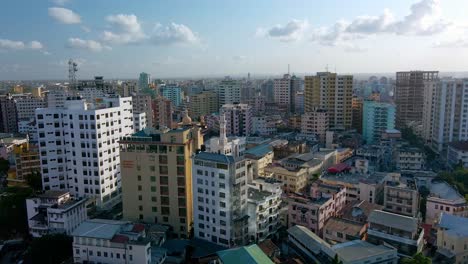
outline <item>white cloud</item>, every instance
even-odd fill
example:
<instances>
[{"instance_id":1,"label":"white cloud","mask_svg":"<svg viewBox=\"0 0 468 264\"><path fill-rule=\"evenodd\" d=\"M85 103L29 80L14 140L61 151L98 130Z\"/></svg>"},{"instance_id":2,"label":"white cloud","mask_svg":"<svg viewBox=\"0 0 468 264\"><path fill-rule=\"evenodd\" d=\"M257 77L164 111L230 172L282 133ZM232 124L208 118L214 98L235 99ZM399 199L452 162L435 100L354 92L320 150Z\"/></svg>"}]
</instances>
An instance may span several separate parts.
<instances>
[{"instance_id":1,"label":"white cloud","mask_svg":"<svg viewBox=\"0 0 468 264\"><path fill-rule=\"evenodd\" d=\"M92 32L91 31L91 29L89 27L85 26L81 26L81 29L86 33Z\"/></svg>"},{"instance_id":2,"label":"white cloud","mask_svg":"<svg viewBox=\"0 0 468 264\"><path fill-rule=\"evenodd\" d=\"M268 29L262 28L258 28L256 32L256 36L263 36L272 38L277 39L284 42L288 42L297 41L301 39L309 25L307 20L301 20L293 19L284 25L276 25Z\"/></svg>"},{"instance_id":3,"label":"white cloud","mask_svg":"<svg viewBox=\"0 0 468 264\"><path fill-rule=\"evenodd\" d=\"M62 5L62 6L69 3L71 1L69 0L52 0L52 2L58 5Z\"/></svg>"},{"instance_id":4,"label":"white cloud","mask_svg":"<svg viewBox=\"0 0 468 264\"><path fill-rule=\"evenodd\" d=\"M20 50L25 48L25 46L24 42L20 41L16 41L5 39L0 39L0 49L15 50Z\"/></svg>"},{"instance_id":5,"label":"white cloud","mask_svg":"<svg viewBox=\"0 0 468 264\"><path fill-rule=\"evenodd\" d=\"M25 49L42 51L44 53L46 52L42 43L36 40L32 41L27 44L25 42L21 41L17 41L5 39L0 39L0 50L27 50Z\"/></svg>"},{"instance_id":6,"label":"white cloud","mask_svg":"<svg viewBox=\"0 0 468 264\"><path fill-rule=\"evenodd\" d=\"M449 41L439 42L434 43L433 47L438 48L468 48L468 39L464 38L461 38L453 41Z\"/></svg>"},{"instance_id":7,"label":"white cloud","mask_svg":"<svg viewBox=\"0 0 468 264\"><path fill-rule=\"evenodd\" d=\"M29 48L35 50L40 50L44 48L44 46L38 41L31 41L29 45Z\"/></svg>"},{"instance_id":8,"label":"white cloud","mask_svg":"<svg viewBox=\"0 0 468 264\"><path fill-rule=\"evenodd\" d=\"M103 45L99 42L94 40L85 40L78 38L69 38L67 43L67 47L71 48L80 49L91 50L89 51L97 52L101 51L105 49L111 49L110 47Z\"/></svg>"},{"instance_id":9,"label":"white cloud","mask_svg":"<svg viewBox=\"0 0 468 264\"><path fill-rule=\"evenodd\" d=\"M394 18L392 13L387 9L385 9L382 15L378 16L359 16L355 19L347 26L346 31L351 33L372 34L380 32L384 32L387 31L388 27L394 22Z\"/></svg>"},{"instance_id":10,"label":"white cloud","mask_svg":"<svg viewBox=\"0 0 468 264\"><path fill-rule=\"evenodd\" d=\"M248 58L246 56L242 55L235 55L234 57L233 55L233 60L239 62L244 61Z\"/></svg>"},{"instance_id":11,"label":"white cloud","mask_svg":"<svg viewBox=\"0 0 468 264\"><path fill-rule=\"evenodd\" d=\"M81 23L81 19L80 16L69 9L58 7L53 7L48 9L49 16L53 18L57 21L64 24L76 24Z\"/></svg>"},{"instance_id":12,"label":"white cloud","mask_svg":"<svg viewBox=\"0 0 468 264\"><path fill-rule=\"evenodd\" d=\"M191 44L198 43L199 39L196 33L195 33L188 27L186 25L174 23L170 23L169 25L165 26L160 24L156 24L156 25L151 36L151 41L158 45L162 45L179 44L177 43L184 44L182 43Z\"/></svg>"},{"instance_id":13,"label":"white cloud","mask_svg":"<svg viewBox=\"0 0 468 264\"><path fill-rule=\"evenodd\" d=\"M104 31L103 36L102 35L103 40L112 44L121 44L136 43L141 41L147 38L147 37L143 31L140 23L137 17L133 14L128 15L126 14L119 14L117 15L113 15L107 16L106 20L113 26L114 26L117 31Z\"/></svg>"}]
</instances>

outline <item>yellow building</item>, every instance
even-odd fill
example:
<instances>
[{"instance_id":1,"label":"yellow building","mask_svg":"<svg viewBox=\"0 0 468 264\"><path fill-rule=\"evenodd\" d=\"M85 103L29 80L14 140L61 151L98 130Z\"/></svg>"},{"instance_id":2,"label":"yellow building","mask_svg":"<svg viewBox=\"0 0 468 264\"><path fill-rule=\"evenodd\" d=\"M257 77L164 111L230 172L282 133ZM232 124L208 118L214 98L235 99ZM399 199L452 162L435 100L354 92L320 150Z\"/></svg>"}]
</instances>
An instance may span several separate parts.
<instances>
[{"instance_id":1,"label":"yellow building","mask_svg":"<svg viewBox=\"0 0 468 264\"><path fill-rule=\"evenodd\" d=\"M201 93L190 96L190 104L189 102L190 115L194 117L198 118L203 115L208 115L219 111L218 104L218 94L212 91L204 91Z\"/></svg>"},{"instance_id":2,"label":"yellow building","mask_svg":"<svg viewBox=\"0 0 468 264\"><path fill-rule=\"evenodd\" d=\"M351 128L352 116L352 104L353 82L353 75L337 75L336 73L326 72L320 72L315 76L305 76L304 100L305 110L306 113L318 108L327 110L329 117L329 124L331 128L342 129L347 129Z\"/></svg>"},{"instance_id":3,"label":"yellow building","mask_svg":"<svg viewBox=\"0 0 468 264\"><path fill-rule=\"evenodd\" d=\"M33 97L39 98L42 97L42 87L35 87L33 88L32 89L32 93Z\"/></svg>"},{"instance_id":4,"label":"yellow building","mask_svg":"<svg viewBox=\"0 0 468 264\"><path fill-rule=\"evenodd\" d=\"M24 93L24 88L22 86L18 85L16 85L15 87L14 85L13 92L17 94L21 94Z\"/></svg>"},{"instance_id":5,"label":"yellow building","mask_svg":"<svg viewBox=\"0 0 468 264\"><path fill-rule=\"evenodd\" d=\"M7 181L9 186L25 185L27 181L27 177L34 173L40 173L40 162L38 148L26 142L20 144L14 145L12 151L9 155L13 155L16 164L9 169Z\"/></svg>"},{"instance_id":6,"label":"yellow building","mask_svg":"<svg viewBox=\"0 0 468 264\"><path fill-rule=\"evenodd\" d=\"M158 223L172 226L175 235L180 238L188 238L193 219L192 206L192 168L191 157L204 143L198 127L183 127L185 128L160 130L146 129L120 140L120 149L123 209L123 218L132 221L141 221L149 223Z\"/></svg>"},{"instance_id":7,"label":"yellow building","mask_svg":"<svg viewBox=\"0 0 468 264\"><path fill-rule=\"evenodd\" d=\"M275 164L271 164L264 168L264 173L265 177L269 178L270 177L280 181L283 183L283 191L286 192L299 192L297 193L303 192L308 182L308 172L306 168L302 168L297 170L289 170L279 165Z\"/></svg>"}]
</instances>

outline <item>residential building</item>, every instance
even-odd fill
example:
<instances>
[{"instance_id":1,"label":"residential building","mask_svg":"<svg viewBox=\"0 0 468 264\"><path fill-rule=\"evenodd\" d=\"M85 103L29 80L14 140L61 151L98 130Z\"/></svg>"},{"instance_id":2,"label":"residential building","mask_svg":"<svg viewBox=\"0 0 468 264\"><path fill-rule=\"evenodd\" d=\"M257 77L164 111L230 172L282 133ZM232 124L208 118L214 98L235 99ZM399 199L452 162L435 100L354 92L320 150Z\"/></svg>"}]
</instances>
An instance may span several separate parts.
<instances>
[{"instance_id":1,"label":"residential building","mask_svg":"<svg viewBox=\"0 0 468 264\"><path fill-rule=\"evenodd\" d=\"M301 114L305 113L304 112L304 101L305 97L304 95L304 91L297 91L294 98L295 102L294 108L295 107L294 113Z\"/></svg>"},{"instance_id":2,"label":"residential building","mask_svg":"<svg viewBox=\"0 0 468 264\"><path fill-rule=\"evenodd\" d=\"M15 168L14 178L10 177L8 179L8 185L21 185L26 183L29 177L36 173L39 174L41 170L38 147L28 142L25 142L20 144L14 144L13 149L11 153L14 163L10 162L10 168Z\"/></svg>"},{"instance_id":3,"label":"residential building","mask_svg":"<svg viewBox=\"0 0 468 264\"><path fill-rule=\"evenodd\" d=\"M153 106L152 99L150 94L142 93L134 93L130 96L132 96L132 101L133 113L139 114L144 113L145 113L146 121L148 127L154 127L154 119Z\"/></svg>"},{"instance_id":4,"label":"residential building","mask_svg":"<svg viewBox=\"0 0 468 264\"><path fill-rule=\"evenodd\" d=\"M273 162L274 155L272 147L268 144L262 144L249 149L245 151L245 157L252 167L253 177L254 179L259 176L262 176L266 173L264 172L266 167Z\"/></svg>"},{"instance_id":5,"label":"residential building","mask_svg":"<svg viewBox=\"0 0 468 264\"><path fill-rule=\"evenodd\" d=\"M69 192L59 191L45 191L45 192L34 197L26 199L26 206L29 230L30 234L34 237L40 237L47 234L62 233L69 235L84 221L87 219L86 199L74 198L71 196Z\"/></svg>"},{"instance_id":6,"label":"residential building","mask_svg":"<svg viewBox=\"0 0 468 264\"><path fill-rule=\"evenodd\" d=\"M468 205L465 199L455 188L451 186L446 182L434 180L430 182L429 190L430 192L427 198L426 207L426 217L425 222L429 224L436 224L442 214L449 215L454 215L462 217L468 217Z\"/></svg>"},{"instance_id":7,"label":"residential building","mask_svg":"<svg viewBox=\"0 0 468 264\"><path fill-rule=\"evenodd\" d=\"M132 221L142 221L148 223L158 223L172 226L174 234L180 238L188 238L193 218L192 205L192 173L191 156L200 149L203 142L199 127L185 127L178 129L161 128L160 130L146 129L120 140L121 155L120 160L122 178L123 200L123 218Z\"/></svg>"},{"instance_id":8,"label":"residential building","mask_svg":"<svg viewBox=\"0 0 468 264\"><path fill-rule=\"evenodd\" d=\"M253 116L252 119L252 132L253 134L262 135L271 135L276 133L277 131L276 124L267 116Z\"/></svg>"},{"instance_id":9,"label":"residential building","mask_svg":"<svg viewBox=\"0 0 468 264\"><path fill-rule=\"evenodd\" d=\"M151 78L150 74L143 72L139 75L138 87L139 91L142 91L149 90L151 82Z\"/></svg>"},{"instance_id":10,"label":"residential building","mask_svg":"<svg viewBox=\"0 0 468 264\"><path fill-rule=\"evenodd\" d=\"M225 79L221 81L218 85L215 90L218 95L218 109L222 106L226 104L230 104L239 103L241 102L241 83L237 80L235 80L229 77L225 77Z\"/></svg>"},{"instance_id":11,"label":"residential building","mask_svg":"<svg viewBox=\"0 0 468 264\"><path fill-rule=\"evenodd\" d=\"M128 97L138 93L139 91L138 83L135 81L126 81L124 82L123 83L122 81L120 94L124 97Z\"/></svg>"},{"instance_id":12,"label":"residential building","mask_svg":"<svg viewBox=\"0 0 468 264\"><path fill-rule=\"evenodd\" d=\"M413 217L406 216L378 210L374 210L369 216L369 226L367 231L368 237L367 241L377 245L388 244L397 249L399 254L406 256L412 256L417 253L422 251L424 244L424 230L419 227L418 219Z\"/></svg>"},{"instance_id":13,"label":"residential building","mask_svg":"<svg viewBox=\"0 0 468 264\"><path fill-rule=\"evenodd\" d=\"M390 180L386 181L384 188L384 210L390 212L407 216L414 217L418 217L419 213L419 204L420 200L419 193L414 184L408 183L410 182L404 183L398 179L394 180Z\"/></svg>"},{"instance_id":14,"label":"residential building","mask_svg":"<svg viewBox=\"0 0 468 264\"><path fill-rule=\"evenodd\" d=\"M261 115L265 113L266 109L266 100L265 96L262 95L258 93L259 94L252 95L254 96L248 99L250 100L247 100L248 104L252 106L254 113L257 114Z\"/></svg>"},{"instance_id":15,"label":"residential building","mask_svg":"<svg viewBox=\"0 0 468 264\"><path fill-rule=\"evenodd\" d=\"M177 108L181 103L183 98L183 93L180 87L174 84L169 84L171 85L166 85L161 88L162 94L162 96L170 100L174 106L175 107Z\"/></svg>"},{"instance_id":16,"label":"residential building","mask_svg":"<svg viewBox=\"0 0 468 264\"><path fill-rule=\"evenodd\" d=\"M331 128L344 130L351 128L352 122L352 104L353 82L353 75L337 75L336 73L326 72L320 72L315 76L306 76L304 93L305 97L305 111L306 113L313 110L314 108L318 108L327 110L329 119L329 125Z\"/></svg>"},{"instance_id":17,"label":"residential building","mask_svg":"<svg viewBox=\"0 0 468 264\"><path fill-rule=\"evenodd\" d=\"M465 263L468 258L468 218L443 213L440 217L437 226L437 253L445 257L444 260L448 262L442 262L445 263Z\"/></svg>"},{"instance_id":18,"label":"residential building","mask_svg":"<svg viewBox=\"0 0 468 264\"><path fill-rule=\"evenodd\" d=\"M320 183L314 183L310 195L292 194L288 194L288 211L289 227L296 225L303 225L318 235L322 237L324 226L328 219L338 215L343 208L346 202L346 188L335 187Z\"/></svg>"},{"instance_id":19,"label":"residential building","mask_svg":"<svg viewBox=\"0 0 468 264\"><path fill-rule=\"evenodd\" d=\"M248 185L248 204L249 226L249 236L251 241L259 242L272 237L276 234L280 226L279 218L279 214L282 202L281 197L282 193L281 184L282 183L270 178L257 178Z\"/></svg>"},{"instance_id":20,"label":"residential building","mask_svg":"<svg viewBox=\"0 0 468 264\"><path fill-rule=\"evenodd\" d=\"M257 244L252 244L252 245L219 251L216 253L217 257L216 259L211 261L210 264L235 264L241 261L245 263L254 264L273 264L274 262L270 260L270 258L261 250Z\"/></svg>"},{"instance_id":21,"label":"residential building","mask_svg":"<svg viewBox=\"0 0 468 264\"><path fill-rule=\"evenodd\" d=\"M66 90L51 90L47 92L46 97L47 105L46 103L47 108L63 108L65 103L65 102L70 95Z\"/></svg>"},{"instance_id":22,"label":"residential building","mask_svg":"<svg viewBox=\"0 0 468 264\"><path fill-rule=\"evenodd\" d=\"M221 107L220 112L225 116L227 124L226 129L226 136L239 136L243 137L248 136L252 133L252 121L253 111L251 106L247 104L226 104Z\"/></svg>"},{"instance_id":23,"label":"residential building","mask_svg":"<svg viewBox=\"0 0 468 264\"><path fill-rule=\"evenodd\" d=\"M341 263L346 264L355 264L362 263L377 264L382 263L397 264L399 259L396 249L390 246L384 245L374 245L365 241L359 240L348 241L348 242L331 245L309 230L306 227L299 225L288 228L288 246L292 247L300 256L310 263L332 263L336 256Z\"/></svg>"},{"instance_id":24,"label":"residential building","mask_svg":"<svg viewBox=\"0 0 468 264\"><path fill-rule=\"evenodd\" d=\"M17 125L18 121L17 111L14 99L11 95L7 94L8 95L0 95L0 133L15 133L19 130Z\"/></svg>"},{"instance_id":25,"label":"residential building","mask_svg":"<svg viewBox=\"0 0 468 264\"><path fill-rule=\"evenodd\" d=\"M468 79L442 79L438 84L434 96L434 109L433 120L432 143L432 148L438 152L446 151L448 143L456 141L463 141L468 140L468 130L466 127L468 123L468 117L465 111L468 111L468 92L464 89L468 84Z\"/></svg>"},{"instance_id":26,"label":"residential building","mask_svg":"<svg viewBox=\"0 0 468 264\"><path fill-rule=\"evenodd\" d=\"M98 219L92 219L81 223L72 234L73 238L73 263L106 263L127 264L152 263L152 253L151 242L146 233L145 226L141 224L135 224L125 221L121 221Z\"/></svg>"},{"instance_id":27,"label":"residential building","mask_svg":"<svg viewBox=\"0 0 468 264\"><path fill-rule=\"evenodd\" d=\"M353 96L352 101L352 126L350 126L358 132L358 133L362 134L363 122L363 99L355 96Z\"/></svg>"},{"instance_id":28,"label":"residential building","mask_svg":"<svg viewBox=\"0 0 468 264\"><path fill-rule=\"evenodd\" d=\"M468 141L456 141L448 144L447 156L447 160L450 165L455 166L456 166L460 165L465 168L468 168Z\"/></svg>"},{"instance_id":29,"label":"residential building","mask_svg":"<svg viewBox=\"0 0 468 264\"><path fill-rule=\"evenodd\" d=\"M425 141L425 143L430 144L433 136L434 120L435 95L437 86L439 81L438 77L428 80L424 81L424 88L423 97L424 101L423 104L422 123L422 127L421 136Z\"/></svg>"},{"instance_id":30,"label":"residential building","mask_svg":"<svg viewBox=\"0 0 468 264\"><path fill-rule=\"evenodd\" d=\"M268 178L273 178L283 183L283 191L289 193L299 193L303 191L307 185L309 177L308 170L309 169L303 168L292 170L290 170L278 164L274 163L273 164L267 165L264 169L264 176Z\"/></svg>"},{"instance_id":31,"label":"residential building","mask_svg":"<svg viewBox=\"0 0 468 264\"><path fill-rule=\"evenodd\" d=\"M219 111L218 102L218 96L216 92L212 91L203 91L203 92L189 96L189 112L192 117L200 118L200 116L211 115L209 114L215 113Z\"/></svg>"},{"instance_id":32,"label":"residential building","mask_svg":"<svg viewBox=\"0 0 468 264\"><path fill-rule=\"evenodd\" d=\"M137 132L147 127L147 122L146 113L137 113L133 112L133 122L134 132Z\"/></svg>"},{"instance_id":33,"label":"residential building","mask_svg":"<svg viewBox=\"0 0 468 264\"><path fill-rule=\"evenodd\" d=\"M426 109L424 108L425 94L428 101L430 97L429 98L430 93L424 91L432 89L433 83L437 81L438 77L438 71L407 71L405 72L397 72L396 75L395 99L396 109L396 124L398 128L406 127L411 122L422 124L424 110L429 110L430 104L426 103Z\"/></svg>"},{"instance_id":34,"label":"residential building","mask_svg":"<svg viewBox=\"0 0 468 264\"><path fill-rule=\"evenodd\" d=\"M174 108L171 100L165 98L160 96L161 97L158 97L152 101L153 117L153 126L156 128L160 128L165 127L170 128L174 128L175 125L172 116L174 112Z\"/></svg>"},{"instance_id":35,"label":"residential building","mask_svg":"<svg viewBox=\"0 0 468 264\"><path fill-rule=\"evenodd\" d=\"M283 108L292 113L294 113L296 109L296 104L295 100L296 92L299 91L300 85L300 79L294 75L292 77L290 74L286 74L280 79L274 79L273 89L274 97L274 101L278 106Z\"/></svg>"},{"instance_id":36,"label":"residential building","mask_svg":"<svg viewBox=\"0 0 468 264\"><path fill-rule=\"evenodd\" d=\"M305 113L301 117L301 133L306 134L316 134L319 139L321 143L325 143L326 137L326 133L329 128L329 119L327 111L323 109L313 109Z\"/></svg>"},{"instance_id":37,"label":"residential building","mask_svg":"<svg viewBox=\"0 0 468 264\"><path fill-rule=\"evenodd\" d=\"M395 123L395 106L391 104L373 101L364 101L362 122L363 126L362 129L363 137L367 144L371 144L379 142L384 132L389 129L394 129Z\"/></svg>"},{"instance_id":38,"label":"residential building","mask_svg":"<svg viewBox=\"0 0 468 264\"><path fill-rule=\"evenodd\" d=\"M424 151L416 147L400 147L396 152L396 169L399 170L424 170L425 166L425 156Z\"/></svg>"},{"instance_id":39,"label":"residential building","mask_svg":"<svg viewBox=\"0 0 468 264\"><path fill-rule=\"evenodd\" d=\"M120 172L119 141L121 137L133 134L133 125L132 102L131 98L107 97L97 100L94 104L86 102L80 98L75 97L65 101L63 108L44 108L36 110L37 129L41 164L42 185L44 190L60 190L69 191L74 197L89 197L92 203L100 207L111 206L120 201L121 188L120 183Z\"/></svg>"},{"instance_id":40,"label":"residential building","mask_svg":"<svg viewBox=\"0 0 468 264\"><path fill-rule=\"evenodd\" d=\"M34 119L35 115L35 110L39 108L43 108L46 107L46 103L44 99L40 97L35 97L31 94L21 94L17 95L13 95L12 97L15 103L18 121Z\"/></svg>"}]
</instances>

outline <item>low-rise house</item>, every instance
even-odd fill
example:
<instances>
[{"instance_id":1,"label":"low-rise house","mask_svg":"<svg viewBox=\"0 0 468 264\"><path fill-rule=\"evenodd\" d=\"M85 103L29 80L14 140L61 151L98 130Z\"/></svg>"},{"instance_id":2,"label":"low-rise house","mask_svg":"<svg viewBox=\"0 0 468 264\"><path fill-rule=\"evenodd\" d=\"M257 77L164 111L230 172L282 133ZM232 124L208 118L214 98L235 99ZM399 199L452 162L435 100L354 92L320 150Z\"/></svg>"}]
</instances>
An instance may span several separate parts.
<instances>
[{"instance_id":1,"label":"low-rise house","mask_svg":"<svg viewBox=\"0 0 468 264\"><path fill-rule=\"evenodd\" d=\"M249 161L252 166L253 178L264 175L264 171L265 167L272 163L274 155L273 156L273 151L272 147L268 144L262 144L246 150L244 153L245 158Z\"/></svg>"},{"instance_id":2,"label":"low-rise house","mask_svg":"<svg viewBox=\"0 0 468 264\"><path fill-rule=\"evenodd\" d=\"M442 263L442 259L448 263L466 263L468 258L468 218L443 213L440 216L437 226L437 253L444 257L440 260L437 258L439 262L432 262L435 263Z\"/></svg>"},{"instance_id":3,"label":"low-rise house","mask_svg":"<svg viewBox=\"0 0 468 264\"><path fill-rule=\"evenodd\" d=\"M369 226L367 231L368 237L367 241L371 243L379 245L380 244L386 243L398 249L399 254L407 256L411 256L421 251L424 244L424 230L419 227L419 220L416 218L379 210L374 210L369 216Z\"/></svg>"},{"instance_id":4,"label":"low-rise house","mask_svg":"<svg viewBox=\"0 0 468 264\"><path fill-rule=\"evenodd\" d=\"M69 192L59 191L52 191L50 190L35 197L26 199L26 204L28 219L29 232L34 237L39 237L43 235L54 233L63 233L69 235L84 221L88 218L86 208L86 199L78 199L72 198Z\"/></svg>"},{"instance_id":5,"label":"low-rise house","mask_svg":"<svg viewBox=\"0 0 468 264\"><path fill-rule=\"evenodd\" d=\"M468 217L468 205L464 197L454 188L447 183L442 181L432 181L430 185L430 193L427 198L426 207L426 223L431 224L435 224L439 219L442 214L446 214L455 215L463 217Z\"/></svg>"},{"instance_id":6,"label":"low-rise house","mask_svg":"<svg viewBox=\"0 0 468 264\"><path fill-rule=\"evenodd\" d=\"M151 241L146 235L146 227L142 224L136 224L126 221L121 221L98 219L84 221L72 234L73 238L73 259L74 263L108 263L125 264L153 263L152 258ZM158 257L160 262L161 264L161 257Z\"/></svg>"}]
</instances>

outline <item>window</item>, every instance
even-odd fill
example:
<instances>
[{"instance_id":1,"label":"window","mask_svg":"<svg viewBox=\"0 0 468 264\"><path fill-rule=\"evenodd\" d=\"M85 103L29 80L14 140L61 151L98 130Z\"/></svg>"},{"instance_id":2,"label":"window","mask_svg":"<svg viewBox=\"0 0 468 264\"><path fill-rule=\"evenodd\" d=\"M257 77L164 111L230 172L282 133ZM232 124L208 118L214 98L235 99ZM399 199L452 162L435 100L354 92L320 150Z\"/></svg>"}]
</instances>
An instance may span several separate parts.
<instances>
[{"instance_id":1,"label":"window","mask_svg":"<svg viewBox=\"0 0 468 264\"><path fill-rule=\"evenodd\" d=\"M168 159L166 155L160 155L159 158L159 163L162 164L166 164L168 163Z\"/></svg>"}]
</instances>

